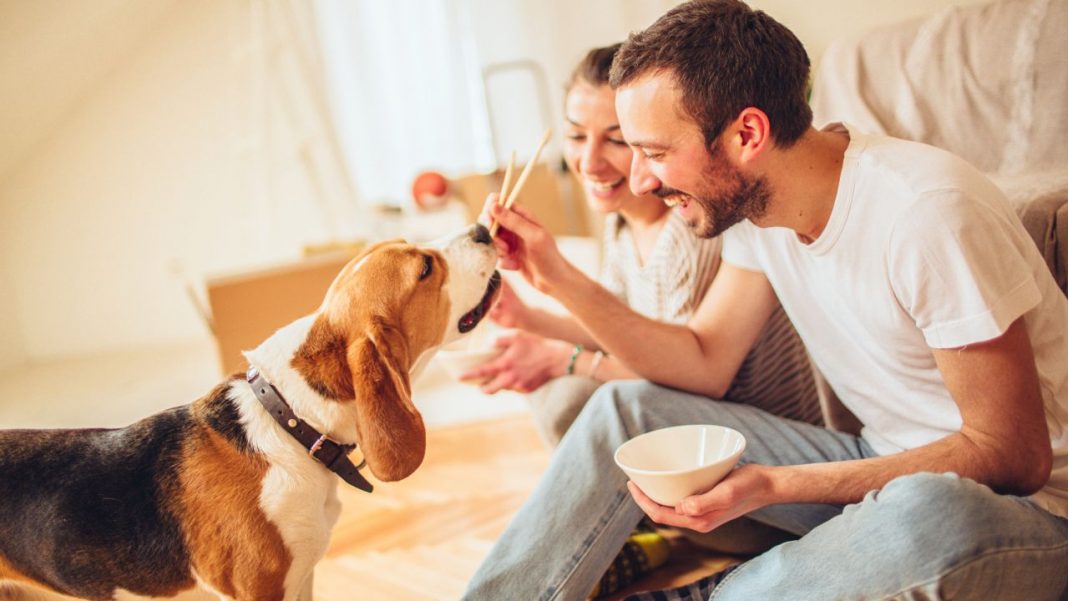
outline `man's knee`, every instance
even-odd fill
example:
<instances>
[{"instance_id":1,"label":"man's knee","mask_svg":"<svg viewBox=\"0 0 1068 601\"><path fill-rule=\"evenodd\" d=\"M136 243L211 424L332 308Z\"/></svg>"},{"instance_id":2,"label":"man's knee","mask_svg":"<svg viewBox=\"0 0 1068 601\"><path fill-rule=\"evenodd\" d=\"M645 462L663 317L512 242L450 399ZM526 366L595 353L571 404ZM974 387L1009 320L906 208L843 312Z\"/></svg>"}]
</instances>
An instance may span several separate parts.
<instances>
[{"instance_id":1,"label":"man's knee","mask_svg":"<svg viewBox=\"0 0 1068 601\"><path fill-rule=\"evenodd\" d=\"M644 380L621 380L606 383L598 388L576 420L572 429L583 432L585 437L614 436L623 436L625 440L640 434L659 428L693 422L692 418L677 415L677 404L664 397L675 392Z\"/></svg>"},{"instance_id":2,"label":"man's knee","mask_svg":"<svg viewBox=\"0 0 1068 601\"><path fill-rule=\"evenodd\" d=\"M737 422L734 412L757 411L743 405L714 400L700 395L667 388L644 380L622 380L609 382L601 386L590 399L587 408L579 419L588 422L592 420L621 421L632 436L637 434L660 428L692 423L715 423L733 427Z\"/></svg>"},{"instance_id":3,"label":"man's knee","mask_svg":"<svg viewBox=\"0 0 1068 601\"><path fill-rule=\"evenodd\" d=\"M646 410L651 391L656 387L645 382L627 381L608 382L601 386L594 392L560 442L561 450L568 444L581 444L610 445L610 451L614 451L615 447L629 439L648 430Z\"/></svg>"},{"instance_id":4,"label":"man's knee","mask_svg":"<svg viewBox=\"0 0 1068 601\"><path fill-rule=\"evenodd\" d=\"M1031 504L1020 498L1000 495L975 481L952 474L919 473L894 479L877 492L870 493L863 502L846 508L841 526L834 534L859 556L877 559L885 577L887 570L898 572L899 579L888 581L899 590L916 592L933 587L949 598L1052 598L1065 587L1062 565L1068 555L1062 534L1058 534ZM1047 591L1040 594L1012 595L1013 591ZM1049 574L1057 574L1055 581L1036 586L1037 581L1049 581Z\"/></svg>"},{"instance_id":5,"label":"man's knee","mask_svg":"<svg viewBox=\"0 0 1068 601\"><path fill-rule=\"evenodd\" d=\"M893 479L875 494L876 501L884 505L888 505L905 517L911 516L913 520L931 514L941 519L947 511L966 516L982 510L990 499L988 495L995 495L990 489L972 480L963 478L952 472L942 473L921 472Z\"/></svg>"},{"instance_id":6,"label":"man's knee","mask_svg":"<svg viewBox=\"0 0 1068 601\"><path fill-rule=\"evenodd\" d=\"M962 478L952 473L919 473L894 479L880 490L870 495L864 502L867 510L874 510L883 543L894 547L901 555L907 556L940 548L952 555L968 555L983 546L985 537L992 532L991 524L1000 521L999 515L1007 509L1002 506L1013 501L1001 498L988 488L972 480Z\"/></svg>"}]
</instances>

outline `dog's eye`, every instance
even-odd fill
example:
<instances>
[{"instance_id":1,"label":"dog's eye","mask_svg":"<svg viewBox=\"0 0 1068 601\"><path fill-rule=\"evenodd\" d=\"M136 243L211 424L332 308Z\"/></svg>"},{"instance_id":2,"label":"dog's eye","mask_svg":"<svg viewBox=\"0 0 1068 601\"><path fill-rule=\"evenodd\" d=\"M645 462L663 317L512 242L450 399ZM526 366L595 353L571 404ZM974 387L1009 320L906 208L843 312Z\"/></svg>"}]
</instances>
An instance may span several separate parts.
<instances>
[{"instance_id":1,"label":"dog's eye","mask_svg":"<svg viewBox=\"0 0 1068 601\"><path fill-rule=\"evenodd\" d=\"M423 258L424 262L422 271L420 275L420 280L424 280L431 275L433 268L433 258L429 255L424 255Z\"/></svg>"}]
</instances>

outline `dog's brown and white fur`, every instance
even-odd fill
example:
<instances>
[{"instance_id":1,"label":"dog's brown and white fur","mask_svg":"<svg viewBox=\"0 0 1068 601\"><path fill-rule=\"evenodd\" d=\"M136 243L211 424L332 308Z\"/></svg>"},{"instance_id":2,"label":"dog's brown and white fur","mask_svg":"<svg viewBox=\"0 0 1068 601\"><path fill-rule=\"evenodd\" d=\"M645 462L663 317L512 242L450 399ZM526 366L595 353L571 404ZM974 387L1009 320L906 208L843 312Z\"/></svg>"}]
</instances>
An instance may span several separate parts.
<instances>
[{"instance_id":1,"label":"dog's brown and white fur","mask_svg":"<svg viewBox=\"0 0 1068 601\"><path fill-rule=\"evenodd\" d=\"M324 553L341 508L336 493L337 477L318 462L264 410L244 378L236 375L199 400L116 430L44 430L0 431L0 590L5 580L90 599L111 599L119 588L147 596L170 596L199 584L228 600L311 600L312 570ZM319 310L281 329L245 357L283 396L298 416L340 444L358 444L374 476L386 482L405 478L421 464L425 448L425 426L411 399L410 381L438 349L473 328L491 304L499 276L494 270L496 255L485 228L479 226L425 248L398 242L377 244L352 261L334 280Z\"/></svg>"}]
</instances>

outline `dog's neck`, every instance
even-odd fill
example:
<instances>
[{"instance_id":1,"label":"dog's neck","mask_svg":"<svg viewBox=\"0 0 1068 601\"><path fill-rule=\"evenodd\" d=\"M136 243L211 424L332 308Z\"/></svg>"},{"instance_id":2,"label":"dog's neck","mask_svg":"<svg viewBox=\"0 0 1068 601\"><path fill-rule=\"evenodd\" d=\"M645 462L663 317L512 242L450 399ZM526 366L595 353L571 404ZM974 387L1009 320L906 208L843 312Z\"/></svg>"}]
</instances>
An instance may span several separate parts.
<instances>
[{"instance_id":1,"label":"dog's neck","mask_svg":"<svg viewBox=\"0 0 1068 601\"><path fill-rule=\"evenodd\" d=\"M355 403L338 401L325 398L315 391L292 365L293 356L306 340L317 315L313 314L297 320L279 330L255 349L244 354L251 366L255 367L265 378L279 390L295 414L335 441L342 444L357 444L357 439Z\"/></svg>"}]
</instances>

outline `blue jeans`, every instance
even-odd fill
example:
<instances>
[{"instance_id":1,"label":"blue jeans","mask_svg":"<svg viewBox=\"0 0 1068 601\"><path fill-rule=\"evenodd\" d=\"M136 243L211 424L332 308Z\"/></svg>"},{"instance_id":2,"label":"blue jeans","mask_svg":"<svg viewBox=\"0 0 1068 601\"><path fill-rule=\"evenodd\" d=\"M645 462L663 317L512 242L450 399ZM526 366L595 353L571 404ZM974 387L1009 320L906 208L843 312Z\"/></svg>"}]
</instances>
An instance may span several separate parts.
<instances>
[{"instance_id":1,"label":"blue jeans","mask_svg":"<svg viewBox=\"0 0 1068 601\"><path fill-rule=\"evenodd\" d=\"M923 473L897 478L856 504L845 506L810 504L769 506L747 516L801 536L748 561L727 576L710 598L717 600L936 599L1013 600L1068 599L1068 520L1051 514L1023 498L999 495L982 485L950 474ZM748 443L742 462L776 465L852 460L874 456L873 450L860 438L781 418L742 404L720 402L642 382L616 382L600 388L563 439L546 474L470 582L465 600L584 600L643 515L625 488L626 477L613 462L613 452L620 444L642 432L680 424L709 423L729 426L744 434Z\"/></svg>"}]
</instances>

